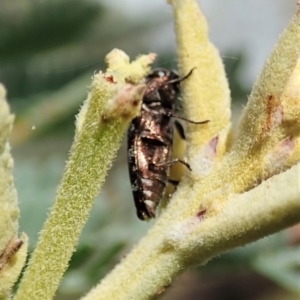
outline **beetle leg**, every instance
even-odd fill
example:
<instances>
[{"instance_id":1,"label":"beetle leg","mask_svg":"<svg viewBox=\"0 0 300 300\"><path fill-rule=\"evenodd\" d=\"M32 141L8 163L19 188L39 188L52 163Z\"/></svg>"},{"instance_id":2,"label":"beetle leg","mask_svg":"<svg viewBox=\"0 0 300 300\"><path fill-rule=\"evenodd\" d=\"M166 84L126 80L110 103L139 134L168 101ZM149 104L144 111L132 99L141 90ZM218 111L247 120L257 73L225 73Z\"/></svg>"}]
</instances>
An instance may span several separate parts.
<instances>
[{"instance_id":1,"label":"beetle leg","mask_svg":"<svg viewBox=\"0 0 300 300\"><path fill-rule=\"evenodd\" d=\"M174 159L170 161L158 164L155 164L155 166L164 166L173 165L173 164L178 162L186 166L190 171L192 170L189 164L186 162L180 159L176 158L177 159Z\"/></svg>"},{"instance_id":2,"label":"beetle leg","mask_svg":"<svg viewBox=\"0 0 300 300\"><path fill-rule=\"evenodd\" d=\"M181 82L188 78L193 72L196 68L197 67L195 67L191 69L185 76L176 78L168 81L163 84L162 86L164 85L173 84L171 83Z\"/></svg>"},{"instance_id":3,"label":"beetle leg","mask_svg":"<svg viewBox=\"0 0 300 300\"><path fill-rule=\"evenodd\" d=\"M183 120L190 123L197 124L205 124L209 122L210 122L210 120L198 121L200 122L190 120L181 116L175 114L170 111L167 111L165 115L169 117L172 117L178 119Z\"/></svg>"},{"instance_id":4,"label":"beetle leg","mask_svg":"<svg viewBox=\"0 0 300 300\"><path fill-rule=\"evenodd\" d=\"M174 125L181 138L184 140L186 139L184 131L184 129L181 124L181 123L175 120Z\"/></svg>"},{"instance_id":5,"label":"beetle leg","mask_svg":"<svg viewBox=\"0 0 300 300\"><path fill-rule=\"evenodd\" d=\"M177 180L168 179L168 183L169 183L175 187L177 187L179 183L179 181Z\"/></svg>"}]
</instances>

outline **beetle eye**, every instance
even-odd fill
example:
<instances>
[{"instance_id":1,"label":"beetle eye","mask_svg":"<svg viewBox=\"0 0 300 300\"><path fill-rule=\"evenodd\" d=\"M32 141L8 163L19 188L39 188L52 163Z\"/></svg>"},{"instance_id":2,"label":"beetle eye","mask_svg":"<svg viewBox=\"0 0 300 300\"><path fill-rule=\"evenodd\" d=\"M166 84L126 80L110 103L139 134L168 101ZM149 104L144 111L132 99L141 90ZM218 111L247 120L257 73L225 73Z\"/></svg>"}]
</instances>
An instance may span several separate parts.
<instances>
[{"instance_id":1,"label":"beetle eye","mask_svg":"<svg viewBox=\"0 0 300 300\"><path fill-rule=\"evenodd\" d=\"M155 69L146 77L150 79L161 78L167 77L169 73L168 70L162 69L163 68L159 68Z\"/></svg>"},{"instance_id":2,"label":"beetle eye","mask_svg":"<svg viewBox=\"0 0 300 300\"><path fill-rule=\"evenodd\" d=\"M162 77L161 78L166 76L166 72L162 71L159 71L158 73L158 77Z\"/></svg>"}]
</instances>

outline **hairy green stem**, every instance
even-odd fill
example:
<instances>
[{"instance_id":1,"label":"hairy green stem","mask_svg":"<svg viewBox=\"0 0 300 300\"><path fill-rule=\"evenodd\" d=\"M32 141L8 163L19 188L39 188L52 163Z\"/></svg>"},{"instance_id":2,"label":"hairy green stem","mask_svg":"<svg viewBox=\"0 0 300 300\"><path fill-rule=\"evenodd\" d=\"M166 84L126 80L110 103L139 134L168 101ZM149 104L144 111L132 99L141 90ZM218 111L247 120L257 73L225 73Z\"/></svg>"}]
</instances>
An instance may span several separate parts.
<instances>
[{"instance_id":1,"label":"hairy green stem","mask_svg":"<svg viewBox=\"0 0 300 300\"><path fill-rule=\"evenodd\" d=\"M137 85L149 71L148 64L153 61L153 55L147 60L146 56L138 58L136 62L129 64L129 58L122 51L114 50L108 56L109 71L105 74L101 73L94 76L91 92L77 119L77 129L75 139L61 184L58 190L56 200L48 218L40 234L39 240L17 292L15 300L42 300L52 299L73 252L78 242L79 236L91 210L95 196L97 195L118 148L122 137L131 119L137 115L146 85ZM129 77L131 83L127 84Z\"/></svg>"},{"instance_id":2,"label":"hairy green stem","mask_svg":"<svg viewBox=\"0 0 300 300\"><path fill-rule=\"evenodd\" d=\"M6 100L6 91L3 85L0 82L0 299L6 299L10 298L11 291L14 284L17 280L26 260L28 243L27 242L27 236L24 234L18 239L18 221L20 213L18 205L17 194L14 184L13 175L13 169L14 163L10 151L10 146L8 142L8 138L12 128L14 117L10 112L9 106Z\"/></svg>"}]
</instances>

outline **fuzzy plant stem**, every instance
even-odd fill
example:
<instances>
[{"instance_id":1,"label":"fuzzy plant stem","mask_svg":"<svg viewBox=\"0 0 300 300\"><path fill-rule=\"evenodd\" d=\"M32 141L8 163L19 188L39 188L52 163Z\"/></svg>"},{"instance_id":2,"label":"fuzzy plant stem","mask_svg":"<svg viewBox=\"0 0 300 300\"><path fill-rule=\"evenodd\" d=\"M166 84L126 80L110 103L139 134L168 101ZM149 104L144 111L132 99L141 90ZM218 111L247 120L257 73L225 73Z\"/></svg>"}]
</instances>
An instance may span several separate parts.
<instances>
[{"instance_id":1,"label":"fuzzy plant stem","mask_svg":"<svg viewBox=\"0 0 300 300\"><path fill-rule=\"evenodd\" d=\"M22 234L21 238L18 238L18 222L20 213L18 206L17 193L14 185L13 174L13 169L14 163L10 151L10 146L8 142L8 138L12 128L14 117L10 112L9 106L6 100L6 91L3 85L0 82L0 299L2 300L10 298L11 291L14 284L17 280L26 260L28 241L26 234Z\"/></svg>"},{"instance_id":2,"label":"fuzzy plant stem","mask_svg":"<svg viewBox=\"0 0 300 300\"><path fill-rule=\"evenodd\" d=\"M87 220L95 197L98 193L118 148L122 137L131 119L138 114L143 94L145 90L145 84L138 84L149 71L148 64L153 61L155 55L142 56L130 64L129 59L122 51L114 50L107 56L108 68L106 73L99 73L94 76L90 93L77 118L76 136L70 152L70 156L54 205L46 222L40 234L38 243L35 249L15 297L15 300L42 300L52 299L77 243L83 227Z\"/></svg>"}]
</instances>

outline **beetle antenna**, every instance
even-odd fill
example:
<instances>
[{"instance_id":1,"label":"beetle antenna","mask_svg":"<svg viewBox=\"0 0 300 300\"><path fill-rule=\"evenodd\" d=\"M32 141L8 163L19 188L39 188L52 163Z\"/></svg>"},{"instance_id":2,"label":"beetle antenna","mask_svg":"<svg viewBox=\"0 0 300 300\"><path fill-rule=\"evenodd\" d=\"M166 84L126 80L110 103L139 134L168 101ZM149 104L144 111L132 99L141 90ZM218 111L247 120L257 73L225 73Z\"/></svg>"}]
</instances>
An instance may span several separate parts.
<instances>
[{"instance_id":1,"label":"beetle antenna","mask_svg":"<svg viewBox=\"0 0 300 300\"><path fill-rule=\"evenodd\" d=\"M196 68L197 67L195 67L191 69L185 76L170 80L163 84L162 86L165 85L167 85L172 83L181 82L188 78L193 72Z\"/></svg>"}]
</instances>

